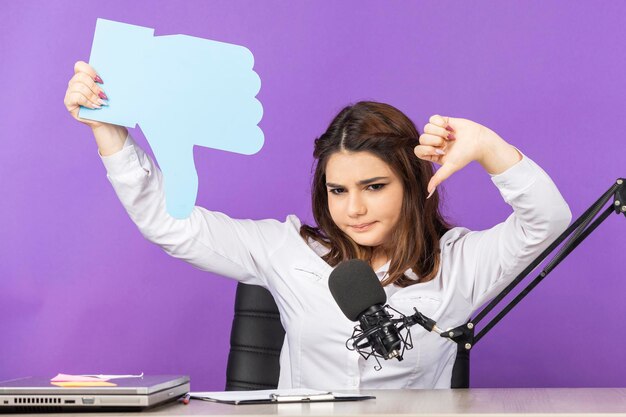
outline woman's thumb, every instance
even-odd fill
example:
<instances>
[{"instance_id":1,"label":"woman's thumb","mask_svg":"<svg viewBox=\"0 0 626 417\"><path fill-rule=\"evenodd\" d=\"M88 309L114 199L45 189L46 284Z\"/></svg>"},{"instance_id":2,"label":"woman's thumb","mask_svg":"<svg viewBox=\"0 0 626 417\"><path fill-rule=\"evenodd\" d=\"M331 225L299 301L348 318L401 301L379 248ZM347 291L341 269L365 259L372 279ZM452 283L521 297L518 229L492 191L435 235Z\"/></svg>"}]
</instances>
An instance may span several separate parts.
<instances>
[{"instance_id":1,"label":"woman's thumb","mask_svg":"<svg viewBox=\"0 0 626 417\"><path fill-rule=\"evenodd\" d=\"M448 164L444 164L438 169L430 180L428 186L427 190L430 196L434 191L437 186L438 186L456 171Z\"/></svg>"}]
</instances>

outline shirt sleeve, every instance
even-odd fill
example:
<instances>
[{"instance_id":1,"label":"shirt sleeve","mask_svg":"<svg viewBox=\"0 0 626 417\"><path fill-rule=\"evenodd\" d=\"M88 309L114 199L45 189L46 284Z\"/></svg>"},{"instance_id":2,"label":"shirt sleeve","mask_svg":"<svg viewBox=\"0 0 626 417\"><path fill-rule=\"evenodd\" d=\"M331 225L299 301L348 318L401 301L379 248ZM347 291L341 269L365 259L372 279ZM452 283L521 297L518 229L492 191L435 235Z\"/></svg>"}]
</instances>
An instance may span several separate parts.
<instances>
[{"instance_id":1,"label":"shirt sleeve","mask_svg":"<svg viewBox=\"0 0 626 417\"><path fill-rule=\"evenodd\" d=\"M115 154L101 158L107 171L107 176L123 206L144 237L159 246L172 256L185 260L200 269L237 280L246 283L268 287L267 273L270 269L269 261L273 253L284 241L290 228L297 223L295 216L289 216L284 223L271 219L263 220L233 219L223 213L211 211L198 206L194 207L190 216L185 219L177 219L169 215L166 210L163 178L161 172L150 157L128 135L123 148Z\"/></svg>"},{"instance_id":2,"label":"shirt sleeve","mask_svg":"<svg viewBox=\"0 0 626 417\"><path fill-rule=\"evenodd\" d=\"M494 297L501 291L563 232L569 226L572 216L569 207L548 174L521 152L522 159L503 173L491 176L491 180L498 188L505 202L512 207L513 213L503 222L487 230L479 231L470 231L451 244L450 251L454 268L461 272L457 284L463 295L471 305L473 311Z\"/></svg>"}]
</instances>

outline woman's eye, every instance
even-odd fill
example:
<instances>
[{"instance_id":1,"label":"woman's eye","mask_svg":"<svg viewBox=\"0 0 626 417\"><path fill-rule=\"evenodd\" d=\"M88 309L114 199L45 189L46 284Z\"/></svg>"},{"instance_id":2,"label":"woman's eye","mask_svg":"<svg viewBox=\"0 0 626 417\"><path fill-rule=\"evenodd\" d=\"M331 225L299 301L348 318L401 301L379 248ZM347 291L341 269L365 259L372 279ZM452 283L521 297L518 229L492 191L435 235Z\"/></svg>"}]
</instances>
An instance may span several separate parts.
<instances>
[{"instance_id":1,"label":"woman's eye","mask_svg":"<svg viewBox=\"0 0 626 417\"><path fill-rule=\"evenodd\" d=\"M378 191L382 189L387 184L373 184L368 186L368 189L370 189L373 191ZM345 190L342 188L337 188L333 189L330 189L329 192L333 194L338 195L344 193Z\"/></svg>"}]
</instances>

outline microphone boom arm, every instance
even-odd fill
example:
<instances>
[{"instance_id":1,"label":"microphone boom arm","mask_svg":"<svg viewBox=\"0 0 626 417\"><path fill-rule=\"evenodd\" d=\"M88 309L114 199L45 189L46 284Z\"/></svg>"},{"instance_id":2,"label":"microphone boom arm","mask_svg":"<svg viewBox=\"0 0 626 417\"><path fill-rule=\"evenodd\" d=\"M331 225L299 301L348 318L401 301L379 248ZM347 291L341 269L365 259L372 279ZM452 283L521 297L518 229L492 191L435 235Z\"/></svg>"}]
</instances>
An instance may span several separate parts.
<instances>
[{"instance_id":1,"label":"microphone boom arm","mask_svg":"<svg viewBox=\"0 0 626 417\"><path fill-rule=\"evenodd\" d=\"M527 295L592 232L613 212L626 215L626 186L624 178L620 178L564 232L530 264L496 297L472 319L463 325L440 333L441 337L447 337L458 344L468 351L515 306ZM532 282L525 288L489 322L475 336L475 326L490 312L529 274L573 232L573 235L561 248L553 258ZM604 205L609 201L613 196L613 203L604 210L597 218L593 220Z\"/></svg>"}]
</instances>

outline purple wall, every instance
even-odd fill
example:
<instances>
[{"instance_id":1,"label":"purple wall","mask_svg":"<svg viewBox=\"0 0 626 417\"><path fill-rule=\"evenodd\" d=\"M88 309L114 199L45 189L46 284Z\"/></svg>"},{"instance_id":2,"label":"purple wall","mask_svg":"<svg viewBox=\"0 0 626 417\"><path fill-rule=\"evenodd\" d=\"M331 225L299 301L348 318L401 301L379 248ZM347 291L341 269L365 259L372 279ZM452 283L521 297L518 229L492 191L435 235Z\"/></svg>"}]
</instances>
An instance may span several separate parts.
<instances>
[{"instance_id":1,"label":"purple wall","mask_svg":"<svg viewBox=\"0 0 626 417\"><path fill-rule=\"evenodd\" d=\"M407 113L421 128L432 113L469 118L489 126L540 164L555 180L576 218L620 176L626 176L623 129L626 55L624 47L626 2L558 1L409 2L335 1L316 2L242 1L0 1L0 189L3 199L0 211L0 380L32 374L81 373L185 373L191 375L194 390L223 389L235 282L195 270L144 240L123 210L107 180L89 129L69 117L62 100L76 60L88 60L96 19L100 17L155 28L157 35L180 33L244 45L255 54L255 71L260 75L266 145L259 154L249 157L200 148L194 153L200 179L198 204L242 218L283 218L293 212L310 223L309 190L312 142L344 104L362 99L389 102ZM472 358L473 387L625 386L626 364L623 352L626 285L623 264L626 218L613 215L477 346ZM475 163L446 181L445 211L456 224L476 229L487 228L505 219L510 210L485 172ZM147 145L139 129L134 130L138 142Z\"/></svg>"}]
</instances>

